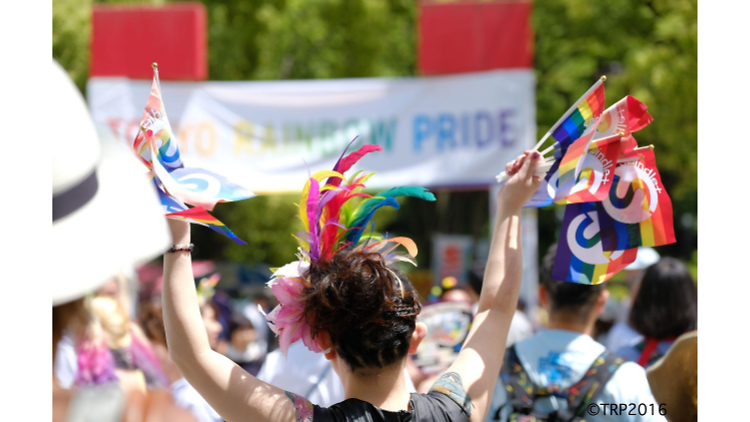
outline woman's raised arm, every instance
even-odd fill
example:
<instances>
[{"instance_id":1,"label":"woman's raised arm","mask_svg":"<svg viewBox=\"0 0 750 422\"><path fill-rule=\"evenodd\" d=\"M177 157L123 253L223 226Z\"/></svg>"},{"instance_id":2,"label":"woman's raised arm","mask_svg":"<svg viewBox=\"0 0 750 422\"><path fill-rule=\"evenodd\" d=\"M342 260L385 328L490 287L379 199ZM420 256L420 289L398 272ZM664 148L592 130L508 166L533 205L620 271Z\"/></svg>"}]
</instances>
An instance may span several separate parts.
<instances>
[{"instance_id":1,"label":"woman's raised arm","mask_svg":"<svg viewBox=\"0 0 750 422\"><path fill-rule=\"evenodd\" d=\"M245 371L229 359L211 349L200 313L189 252L165 253L164 262L163 292L162 296L165 328L170 356L187 380L227 422L242 421L257 421L284 422L312 420L312 405L305 399L262 382ZM190 243L190 224L184 221L168 220L175 244L186 245Z\"/></svg>"},{"instance_id":2,"label":"woman's raised arm","mask_svg":"<svg viewBox=\"0 0 750 422\"><path fill-rule=\"evenodd\" d=\"M472 422L484 421L489 407L502 363L510 325L517 306L522 274L521 228L521 210L541 184L541 178L533 175L541 157L536 153L527 153L507 168L509 174L513 174L512 178L502 187L498 195L498 210L477 313L470 332L456 360L432 388L438 391L449 392L454 398L464 403L464 407L470 414Z\"/></svg>"}]
</instances>

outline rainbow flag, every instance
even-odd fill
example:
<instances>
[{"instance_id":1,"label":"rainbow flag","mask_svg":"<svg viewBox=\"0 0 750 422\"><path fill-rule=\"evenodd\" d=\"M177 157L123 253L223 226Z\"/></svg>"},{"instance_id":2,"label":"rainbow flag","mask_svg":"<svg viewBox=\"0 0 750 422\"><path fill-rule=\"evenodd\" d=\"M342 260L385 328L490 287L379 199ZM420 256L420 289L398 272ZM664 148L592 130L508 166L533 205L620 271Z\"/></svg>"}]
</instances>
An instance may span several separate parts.
<instances>
[{"instance_id":1,"label":"rainbow flag","mask_svg":"<svg viewBox=\"0 0 750 422\"><path fill-rule=\"evenodd\" d=\"M565 204L585 202L601 202L610 191L620 149L621 136L617 135L591 142L587 153L582 159L581 170L576 178L576 182L565 197L554 202L558 204Z\"/></svg>"},{"instance_id":2,"label":"rainbow flag","mask_svg":"<svg viewBox=\"0 0 750 422\"><path fill-rule=\"evenodd\" d=\"M573 185L565 186L570 189L566 192L561 191L559 187L559 168L561 160L559 156L547 173L538 190L525 206L527 208L533 208L544 207L556 203L562 205L581 202L595 202L602 201L609 191L613 180L613 174L620 148L620 139L619 135L592 142L585 157L581 172ZM558 192L561 199L557 200Z\"/></svg>"},{"instance_id":3,"label":"rainbow flag","mask_svg":"<svg viewBox=\"0 0 750 422\"><path fill-rule=\"evenodd\" d=\"M151 90L143 113L140 130L132 144L133 149L137 156L150 171L150 175L156 188L165 214L168 218L184 220L209 227L241 244L246 244L236 236L221 222L208 213L218 203L244 200L255 196L252 192L213 172L200 168L190 168L185 166L181 158L177 140L169 122L161 94L157 68L154 63ZM196 206L190 209L185 203Z\"/></svg>"},{"instance_id":4,"label":"rainbow flag","mask_svg":"<svg viewBox=\"0 0 750 422\"><path fill-rule=\"evenodd\" d=\"M570 114L561 121L557 123L553 132L552 136L562 149L566 149L575 141L582 136L589 127L596 126L595 119L601 116L604 110L605 98L604 86L602 80L598 80L587 95L580 99Z\"/></svg>"},{"instance_id":5,"label":"rainbow flag","mask_svg":"<svg viewBox=\"0 0 750 422\"><path fill-rule=\"evenodd\" d=\"M159 144L157 157L164 167L171 170L184 167L180 154L176 139L172 140L172 129L163 103L158 76L158 70L154 66L150 94L143 112L141 120L141 129L136 136L132 146L138 157L148 168L152 169L153 156L150 142L154 137Z\"/></svg>"},{"instance_id":6,"label":"rainbow flag","mask_svg":"<svg viewBox=\"0 0 750 422\"><path fill-rule=\"evenodd\" d=\"M570 145L560 161L559 169L558 190L555 197L556 202L568 196L574 187L579 175L583 169L583 165L592 141L598 122L602 119L599 115L591 125L586 128L585 132Z\"/></svg>"},{"instance_id":7,"label":"rainbow flag","mask_svg":"<svg viewBox=\"0 0 750 422\"><path fill-rule=\"evenodd\" d=\"M179 201L211 211L217 203L243 200L256 196L251 192L220 175L204 169L185 167L181 157L177 141L167 116L160 88L157 68L154 67L151 90L142 118L141 127L133 143L133 148L139 158L155 175L158 187L168 195Z\"/></svg>"},{"instance_id":8,"label":"rainbow flag","mask_svg":"<svg viewBox=\"0 0 750 422\"><path fill-rule=\"evenodd\" d=\"M151 179L155 185L164 212L166 216L171 213L183 211L189 209L183 202L166 194L162 188L159 185L155 177Z\"/></svg>"},{"instance_id":9,"label":"rainbow flag","mask_svg":"<svg viewBox=\"0 0 750 422\"><path fill-rule=\"evenodd\" d=\"M165 216L168 218L183 220L209 227L215 231L224 235L230 238L237 243L244 246L247 243L240 239L220 221L207 212L203 207L194 207L186 210L170 213Z\"/></svg>"},{"instance_id":10,"label":"rainbow flag","mask_svg":"<svg viewBox=\"0 0 750 422\"><path fill-rule=\"evenodd\" d=\"M676 240L674 231L673 212L671 201L662 183L656 164L653 150L646 147L633 151L643 157L640 161L617 165L609 194L601 203L597 204L597 213L600 224L603 249L609 251L645 246L654 247L674 243Z\"/></svg>"},{"instance_id":11,"label":"rainbow flag","mask_svg":"<svg viewBox=\"0 0 750 422\"><path fill-rule=\"evenodd\" d=\"M593 285L603 283L635 260L637 253L637 248L613 251L605 251L602 246L601 236L595 202L587 202L567 205L564 217L552 274L554 280Z\"/></svg>"}]
</instances>

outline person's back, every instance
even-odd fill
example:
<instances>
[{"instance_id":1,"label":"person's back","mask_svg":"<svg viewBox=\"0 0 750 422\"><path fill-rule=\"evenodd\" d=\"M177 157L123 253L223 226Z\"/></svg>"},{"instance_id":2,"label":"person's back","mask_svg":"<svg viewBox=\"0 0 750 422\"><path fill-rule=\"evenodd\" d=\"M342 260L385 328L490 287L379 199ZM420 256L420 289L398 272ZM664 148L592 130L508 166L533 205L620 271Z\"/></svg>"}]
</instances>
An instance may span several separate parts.
<instances>
[{"instance_id":1,"label":"person's back","mask_svg":"<svg viewBox=\"0 0 750 422\"><path fill-rule=\"evenodd\" d=\"M531 337L516 344L508 350L495 390L489 412L485 421L512 420L511 415L534 415L538 420L619 421L664 420L652 395L643 368L632 362L626 362L597 342L590 336L597 318L607 301L608 293L603 285L589 286L551 280L549 276L556 251L554 245L545 257L541 274L543 283L539 290L540 302L548 311L550 316L548 328L540 331ZM648 406L647 412L638 412L640 403ZM637 408L632 412L631 402ZM615 412L610 405L617 405ZM621 405L627 405L623 411Z\"/></svg>"},{"instance_id":2,"label":"person's back","mask_svg":"<svg viewBox=\"0 0 750 422\"><path fill-rule=\"evenodd\" d=\"M530 338L517 343L514 347L524 371L535 386L558 388L564 390L580 382L595 363L605 353L611 354L604 346L585 334L572 331L551 329L553 330L542 330ZM663 420L658 414L658 407L651 393L643 368L632 362L624 362L619 367L613 374L595 400L599 405L599 415L583 414L585 421L614 421ZM506 421L513 410L508 393L502 379L499 378L492 401L492 407L485 421ZM650 417L650 407L648 416L621 415L612 415L610 409L605 412L601 406L605 404L655 404L657 417ZM546 397L541 397L534 401L533 410L544 415L560 410L569 410L568 401L564 398L551 395Z\"/></svg>"}]
</instances>

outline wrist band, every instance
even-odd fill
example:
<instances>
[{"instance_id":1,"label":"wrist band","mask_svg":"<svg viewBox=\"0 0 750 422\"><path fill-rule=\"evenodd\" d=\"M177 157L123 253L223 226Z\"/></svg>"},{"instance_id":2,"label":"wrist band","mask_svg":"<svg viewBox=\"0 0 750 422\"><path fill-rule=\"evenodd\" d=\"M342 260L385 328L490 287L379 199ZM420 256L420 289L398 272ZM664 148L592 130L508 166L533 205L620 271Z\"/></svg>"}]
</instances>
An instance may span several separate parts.
<instances>
[{"instance_id":1,"label":"wrist band","mask_svg":"<svg viewBox=\"0 0 750 422\"><path fill-rule=\"evenodd\" d=\"M167 253L183 252L192 252L194 246L192 243L188 245L173 245L168 251L167 249Z\"/></svg>"}]
</instances>

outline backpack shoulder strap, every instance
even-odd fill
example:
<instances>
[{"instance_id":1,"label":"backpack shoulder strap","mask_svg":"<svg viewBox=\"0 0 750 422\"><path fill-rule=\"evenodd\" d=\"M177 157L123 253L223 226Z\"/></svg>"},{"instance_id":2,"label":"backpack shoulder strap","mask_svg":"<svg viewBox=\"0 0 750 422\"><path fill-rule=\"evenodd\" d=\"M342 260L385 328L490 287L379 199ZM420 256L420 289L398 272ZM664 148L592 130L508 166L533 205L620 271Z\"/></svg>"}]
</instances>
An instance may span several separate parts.
<instances>
[{"instance_id":1,"label":"backpack shoulder strap","mask_svg":"<svg viewBox=\"0 0 750 422\"><path fill-rule=\"evenodd\" d=\"M560 413L567 413L567 415L560 414L562 420L572 420L576 416L581 417L585 412L587 406L591 403L596 401L603 391L605 386L620 366L625 360L606 349L594 362L580 381L564 390L568 401L568 410Z\"/></svg>"},{"instance_id":2,"label":"backpack shoulder strap","mask_svg":"<svg viewBox=\"0 0 750 422\"><path fill-rule=\"evenodd\" d=\"M509 401L513 408L514 412L519 412L527 414L532 411L536 388L520 361L514 345L506 349L505 355L501 369L500 375L507 393Z\"/></svg>"}]
</instances>

